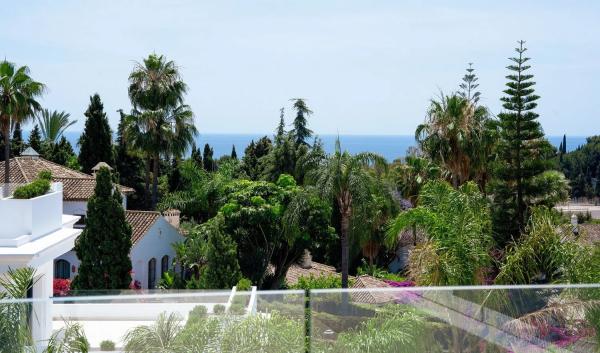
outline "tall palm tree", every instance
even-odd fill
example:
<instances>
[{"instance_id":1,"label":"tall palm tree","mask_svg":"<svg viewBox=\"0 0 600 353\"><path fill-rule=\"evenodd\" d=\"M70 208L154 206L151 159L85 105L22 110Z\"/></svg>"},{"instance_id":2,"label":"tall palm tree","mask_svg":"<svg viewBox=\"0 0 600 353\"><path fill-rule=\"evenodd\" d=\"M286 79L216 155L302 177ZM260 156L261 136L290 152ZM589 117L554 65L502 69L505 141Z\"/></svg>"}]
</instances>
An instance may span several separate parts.
<instances>
[{"instance_id":1,"label":"tall palm tree","mask_svg":"<svg viewBox=\"0 0 600 353\"><path fill-rule=\"evenodd\" d=\"M77 120L69 121L70 114L63 111L62 112L56 111L50 111L47 109L43 109L35 116L41 129L42 135L45 141L52 143L57 143L59 139L63 134L67 128L71 126L77 122Z\"/></svg>"},{"instance_id":2,"label":"tall palm tree","mask_svg":"<svg viewBox=\"0 0 600 353\"><path fill-rule=\"evenodd\" d=\"M10 181L10 130L13 124L20 123L33 116L33 113L40 108L40 104L35 100L43 94L45 87L42 83L33 80L29 75L30 71L26 65L18 68L12 63L5 60L0 63L0 126L4 139L4 168L5 166L4 182L8 184Z\"/></svg>"},{"instance_id":3,"label":"tall palm tree","mask_svg":"<svg viewBox=\"0 0 600 353\"><path fill-rule=\"evenodd\" d=\"M426 122L417 127L415 137L424 153L432 160L438 163L449 171L451 181L455 188L470 179L476 164L481 158L477 154L485 140L487 123L489 116L487 109L474 103L458 94L445 95L441 93L439 100L433 99L428 110Z\"/></svg>"},{"instance_id":4,"label":"tall palm tree","mask_svg":"<svg viewBox=\"0 0 600 353\"><path fill-rule=\"evenodd\" d=\"M372 198L372 186L376 184L375 176L368 168L374 166L380 169L387 169L387 164L384 158L374 153L361 153L354 155L342 150L338 138L334 153L321 161L318 166L308 173L307 180L317 186L321 195L336 202L339 209L341 222L342 272L342 287L347 289L348 285L349 245L350 226L353 219L360 219L360 215L366 211L364 206L369 205Z\"/></svg>"},{"instance_id":5,"label":"tall palm tree","mask_svg":"<svg viewBox=\"0 0 600 353\"><path fill-rule=\"evenodd\" d=\"M156 206L158 198L158 180L160 156L181 156L192 143L197 132L194 125L193 114L190 107L184 104L184 96L187 91L187 85L181 80L178 68L173 61L168 61L161 55L152 54L142 62L137 64L129 77L129 96L134 108L127 120L127 134L131 140L133 145L144 153L148 172L151 159L153 164L152 201L152 209Z\"/></svg>"}]
</instances>

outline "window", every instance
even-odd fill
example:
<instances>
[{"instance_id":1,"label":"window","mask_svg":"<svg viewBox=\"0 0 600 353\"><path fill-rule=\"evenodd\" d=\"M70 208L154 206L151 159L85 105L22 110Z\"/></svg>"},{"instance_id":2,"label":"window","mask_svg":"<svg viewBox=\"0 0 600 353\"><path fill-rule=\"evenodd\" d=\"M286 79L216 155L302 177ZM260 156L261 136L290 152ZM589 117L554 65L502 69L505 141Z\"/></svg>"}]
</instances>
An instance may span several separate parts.
<instances>
[{"instance_id":1,"label":"window","mask_svg":"<svg viewBox=\"0 0 600 353\"><path fill-rule=\"evenodd\" d=\"M161 262L161 279L164 275L164 273L168 272L169 268L169 257L170 256L166 255L162 257Z\"/></svg>"},{"instance_id":2,"label":"window","mask_svg":"<svg viewBox=\"0 0 600 353\"><path fill-rule=\"evenodd\" d=\"M156 260L157 259L153 258L148 262L148 289L154 289L156 286Z\"/></svg>"},{"instance_id":3,"label":"window","mask_svg":"<svg viewBox=\"0 0 600 353\"><path fill-rule=\"evenodd\" d=\"M60 260L55 261L54 268L54 278L65 279L69 279L71 275L70 266L71 266L69 262L63 259L58 259Z\"/></svg>"}]
</instances>

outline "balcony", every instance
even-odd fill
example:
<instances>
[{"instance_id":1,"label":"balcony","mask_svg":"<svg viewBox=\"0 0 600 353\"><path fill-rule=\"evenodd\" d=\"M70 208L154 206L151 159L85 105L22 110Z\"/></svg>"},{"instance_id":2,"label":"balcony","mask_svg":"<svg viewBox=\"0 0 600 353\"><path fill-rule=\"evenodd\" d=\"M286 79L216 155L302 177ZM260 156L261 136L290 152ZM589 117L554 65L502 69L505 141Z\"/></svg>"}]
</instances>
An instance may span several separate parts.
<instances>
[{"instance_id":1,"label":"balcony","mask_svg":"<svg viewBox=\"0 0 600 353\"><path fill-rule=\"evenodd\" d=\"M70 297L47 298L44 303L52 308L52 326L57 340L84 337L93 351L110 342L114 344L114 351L201 352L340 352L348 353L381 352L590 352L598 350L598 324L600 316L600 285L541 285L537 286L514 286L373 288L346 290L313 290L308 295L303 291L232 291L127 293ZM12 317L35 317L35 303L25 301ZM15 302L0 301L0 320L4 320L7 309L15 309ZM4 325L0 325L0 339L9 340L16 332L3 330ZM48 342L42 342L41 348L46 348Z\"/></svg>"}]
</instances>

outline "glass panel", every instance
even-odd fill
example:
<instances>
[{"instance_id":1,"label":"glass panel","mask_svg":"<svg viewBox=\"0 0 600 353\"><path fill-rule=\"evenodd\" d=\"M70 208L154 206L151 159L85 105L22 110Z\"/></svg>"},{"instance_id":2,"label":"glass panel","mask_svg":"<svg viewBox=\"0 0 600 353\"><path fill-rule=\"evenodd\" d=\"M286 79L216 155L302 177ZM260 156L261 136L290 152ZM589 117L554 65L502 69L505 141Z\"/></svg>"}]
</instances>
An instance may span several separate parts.
<instances>
[{"instance_id":1,"label":"glass panel","mask_svg":"<svg viewBox=\"0 0 600 353\"><path fill-rule=\"evenodd\" d=\"M590 352L598 350L598 329L600 325L600 286L539 286L535 287L403 288L383 288L342 291L315 290L311 295L311 338L312 352L513 352Z\"/></svg>"}]
</instances>

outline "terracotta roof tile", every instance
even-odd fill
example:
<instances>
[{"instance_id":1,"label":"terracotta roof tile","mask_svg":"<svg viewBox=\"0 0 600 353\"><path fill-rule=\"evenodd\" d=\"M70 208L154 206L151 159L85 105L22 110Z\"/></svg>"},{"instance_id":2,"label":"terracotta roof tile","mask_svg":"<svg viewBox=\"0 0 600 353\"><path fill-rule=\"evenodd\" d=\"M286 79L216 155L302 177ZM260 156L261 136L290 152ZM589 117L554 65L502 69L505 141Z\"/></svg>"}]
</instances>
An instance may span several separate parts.
<instances>
[{"instance_id":1,"label":"terracotta roof tile","mask_svg":"<svg viewBox=\"0 0 600 353\"><path fill-rule=\"evenodd\" d=\"M311 268L306 269L296 264L292 265L288 270L286 274L286 281L288 285L294 285L298 283L298 279L303 276L308 278L311 274L315 277L332 275L339 275L334 267L313 261Z\"/></svg>"},{"instance_id":2,"label":"terracotta roof tile","mask_svg":"<svg viewBox=\"0 0 600 353\"><path fill-rule=\"evenodd\" d=\"M131 225L132 229L132 244L134 244L144 237L144 236L148 231L161 216L160 212L152 211L137 211L127 210L125 215L127 222Z\"/></svg>"},{"instance_id":3,"label":"terracotta roof tile","mask_svg":"<svg viewBox=\"0 0 600 353\"><path fill-rule=\"evenodd\" d=\"M382 304L394 301L394 297L392 293L387 293L384 291L361 291L352 293L352 298L354 302L366 303L371 304ZM391 288L391 286L382 280L368 275L363 275L355 278L352 288Z\"/></svg>"},{"instance_id":4,"label":"terracotta roof tile","mask_svg":"<svg viewBox=\"0 0 600 353\"><path fill-rule=\"evenodd\" d=\"M583 243L591 245L594 244L600 244L600 224L581 224L579 226L581 230L581 238Z\"/></svg>"},{"instance_id":5,"label":"terracotta roof tile","mask_svg":"<svg viewBox=\"0 0 600 353\"><path fill-rule=\"evenodd\" d=\"M38 157L17 157L10 160L10 175L11 183L28 183L35 179L41 171L46 170L50 171L53 177L53 181L63 183L63 199L70 201L81 201L88 200L93 194L95 186L95 178L91 175L80 172ZM128 187L117 185L121 192L127 194L133 193L135 191ZM0 180L4 179L4 169L0 167Z\"/></svg>"}]
</instances>

